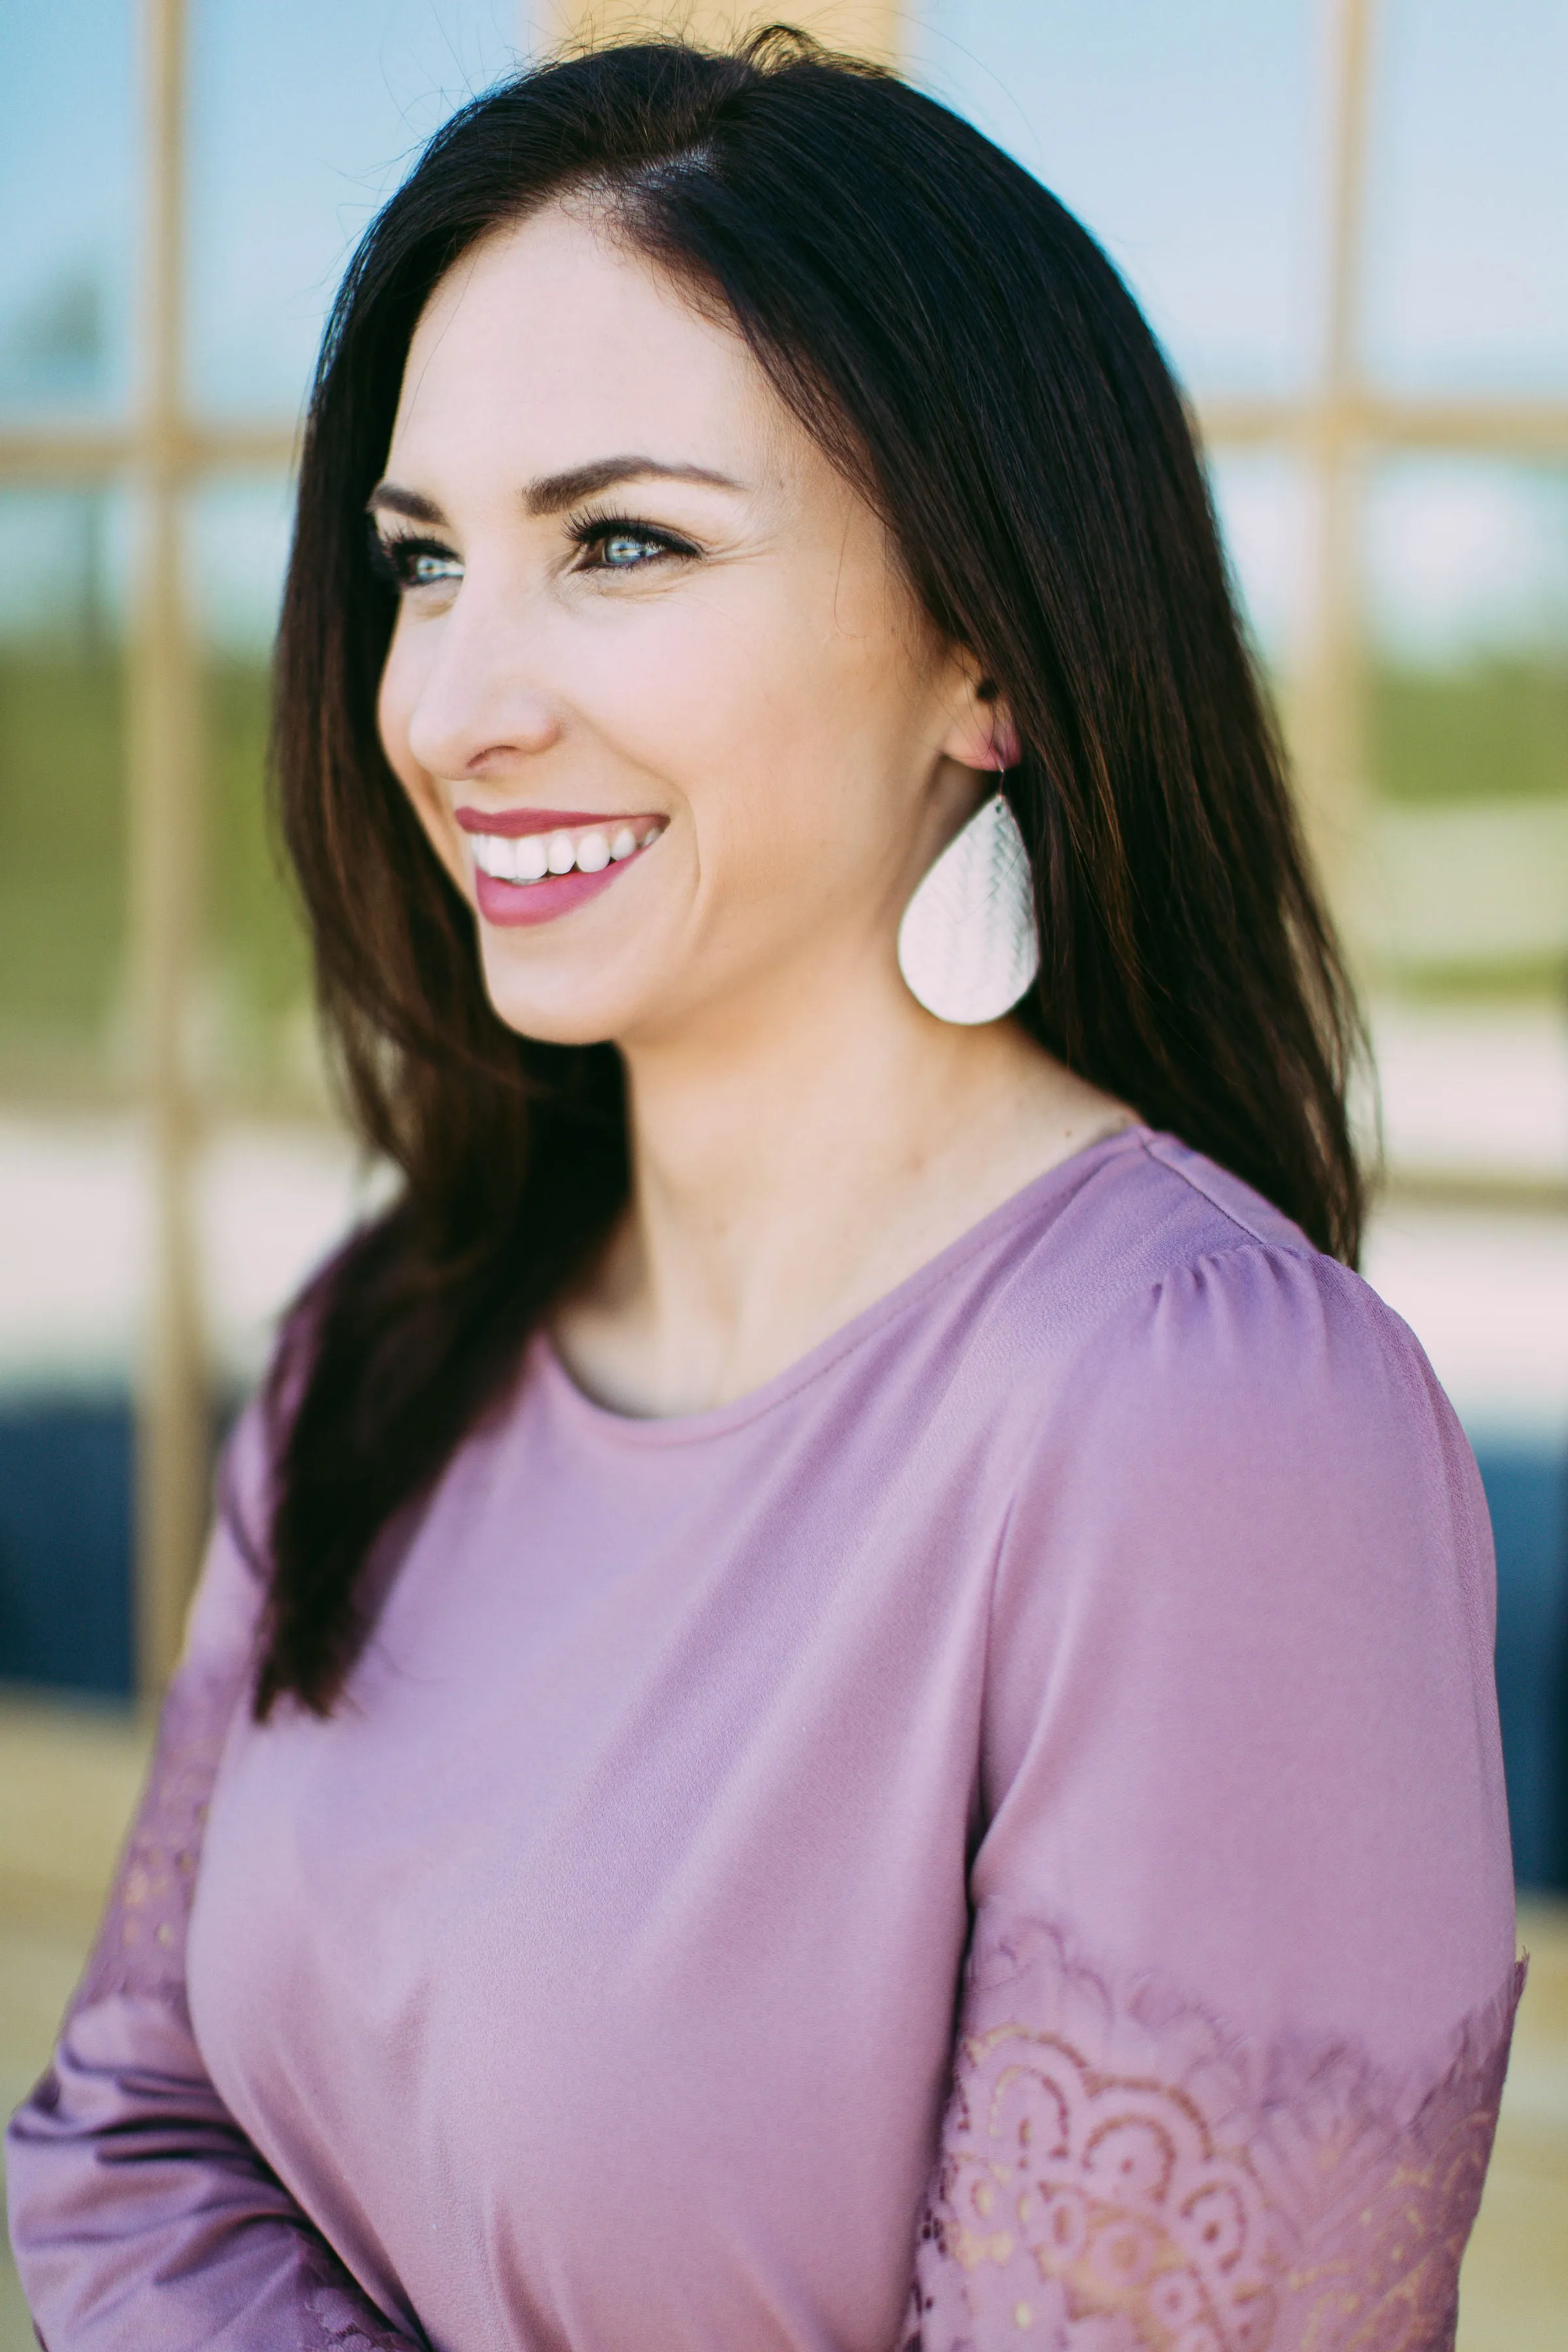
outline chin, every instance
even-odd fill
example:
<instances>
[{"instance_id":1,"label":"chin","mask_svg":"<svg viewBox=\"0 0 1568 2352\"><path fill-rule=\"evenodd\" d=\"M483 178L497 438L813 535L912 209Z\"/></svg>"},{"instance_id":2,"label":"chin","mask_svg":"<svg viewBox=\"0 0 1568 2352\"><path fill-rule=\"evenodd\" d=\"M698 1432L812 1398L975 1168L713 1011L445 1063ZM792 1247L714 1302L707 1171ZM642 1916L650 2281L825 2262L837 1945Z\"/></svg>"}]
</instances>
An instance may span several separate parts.
<instances>
[{"instance_id":1,"label":"chin","mask_svg":"<svg viewBox=\"0 0 1568 2352\"><path fill-rule=\"evenodd\" d=\"M605 988L603 973L559 970L547 974L535 971L524 974L507 967L507 959L486 954L483 961L486 991L496 1014L505 1025L527 1038L561 1045L581 1045L613 1041L636 1016L636 1008L624 990Z\"/></svg>"}]
</instances>

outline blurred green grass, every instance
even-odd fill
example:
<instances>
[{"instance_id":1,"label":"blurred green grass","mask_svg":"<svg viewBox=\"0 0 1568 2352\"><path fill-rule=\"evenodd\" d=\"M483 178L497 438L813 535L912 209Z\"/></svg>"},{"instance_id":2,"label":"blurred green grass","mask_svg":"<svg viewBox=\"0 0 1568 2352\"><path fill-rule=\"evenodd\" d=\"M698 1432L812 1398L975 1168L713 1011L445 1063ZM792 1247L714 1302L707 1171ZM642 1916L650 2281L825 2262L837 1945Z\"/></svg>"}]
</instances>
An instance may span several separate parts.
<instances>
[{"instance_id":1,"label":"blurred green grass","mask_svg":"<svg viewBox=\"0 0 1568 2352\"><path fill-rule=\"evenodd\" d=\"M1374 669L1368 682L1367 756L1379 797L1397 803L1451 806L1489 801L1568 797L1568 658L1560 663L1496 659L1448 672L1388 667Z\"/></svg>"},{"instance_id":2,"label":"blurred green grass","mask_svg":"<svg viewBox=\"0 0 1568 2352\"><path fill-rule=\"evenodd\" d=\"M131 1065L126 1004L126 694L123 658L113 649L0 647L0 1084L13 1090L72 1092L124 1083ZM208 786L202 855L207 877L205 987L196 1057L220 1097L243 1101L296 1089L310 981L301 929L269 837L263 785L268 682L263 664L233 658L208 663L200 681L203 761Z\"/></svg>"},{"instance_id":3,"label":"blurred green grass","mask_svg":"<svg viewBox=\"0 0 1568 2352\"><path fill-rule=\"evenodd\" d=\"M15 1095L102 1094L128 1085L132 1068L125 987L126 906L125 681L123 657L111 642L0 646L0 1087ZM209 659L201 680L203 752L208 789L203 851L208 880L205 984L195 1042L196 1064L216 1105L261 1108L315 1099L309 1054L309 972L300 928L269 838L263 785L268 681L261 661L230 656ZM1408 810L1568 799L1568 662L1494 659L1447 672L1382 667L1368 679L1368 753L1379 797ZM1414 988L1453 992L1538 994L1559 984L1559 969L1534 958L1487 966L1434 966L1402 976Z\"/></svg>"},{"instance_id":4,"label":"blurred green grass","mask_svg":"<svg viewBox=\"0 0 1568 2352\"><path fill-rule=\"evenodd\" d=\"M266 1030L298 1009L310 994L303 932L268 825L264 782L269 683L264 666L233 660L209 666L203 679L203 703L211 796L211 817L205 847L210 887L209 940L221 955L226 978L252 1018Z\"/></svg>"},{"instance_id":5,"label":"blurred green grass","mask_svg":"<svg viewBox=\"0 0 1568 2352\"><path fill-rule=\"evenodd\" d=\"M112 653L57 654L29 650L0 654L0 1064L69 1077L94 1057L122 982L125 940L126 815L124 784L125 683L122 662Z\"/></svg>"}]
</instances>

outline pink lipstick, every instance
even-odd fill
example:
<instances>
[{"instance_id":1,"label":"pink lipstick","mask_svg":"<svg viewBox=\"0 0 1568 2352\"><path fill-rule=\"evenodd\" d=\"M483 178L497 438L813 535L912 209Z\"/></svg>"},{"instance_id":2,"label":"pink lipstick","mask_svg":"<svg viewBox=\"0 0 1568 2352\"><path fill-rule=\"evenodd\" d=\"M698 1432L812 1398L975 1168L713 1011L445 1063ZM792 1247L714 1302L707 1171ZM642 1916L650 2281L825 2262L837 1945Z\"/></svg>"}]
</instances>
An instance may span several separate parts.
<instances>
[{"instance_id":1,"label":"pink lipstick","mask_svg":"<svg viewBox=\"0 0 1568 2352\"><path fill-rule=\"evenodd\" d=\"M484 919L505 927L549 922L598 895L658 839L668 820L654 812L626 815L525 808L487 812L466 806L454 810L455 822L471 838L476 900Z\"/></svg>"}]
</instances>

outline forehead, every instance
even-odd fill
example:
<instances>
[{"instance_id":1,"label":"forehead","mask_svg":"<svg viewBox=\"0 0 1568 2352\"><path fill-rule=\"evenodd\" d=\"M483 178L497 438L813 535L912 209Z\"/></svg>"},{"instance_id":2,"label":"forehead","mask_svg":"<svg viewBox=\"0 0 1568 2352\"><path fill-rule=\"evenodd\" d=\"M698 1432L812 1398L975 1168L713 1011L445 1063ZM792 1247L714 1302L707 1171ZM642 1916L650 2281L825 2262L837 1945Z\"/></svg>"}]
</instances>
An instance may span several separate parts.
<instances>
[{"instance_id":1,"label":"forehead","mask_svg":"<svg viewBox=\"0 0 1568 2352\"><path fill-rule=\"evenodd\" d=\"M633 251L585 207L552 205L522 223L484 238L439 281L420 320L408 353L393 444L402 462L447 462L460 451L505 453L508 462L535 474L611 450L648 449L717 464L778 462L784 444L804 440L734 328L702 313L669 279Z\"/></svg>"}]
</instances>

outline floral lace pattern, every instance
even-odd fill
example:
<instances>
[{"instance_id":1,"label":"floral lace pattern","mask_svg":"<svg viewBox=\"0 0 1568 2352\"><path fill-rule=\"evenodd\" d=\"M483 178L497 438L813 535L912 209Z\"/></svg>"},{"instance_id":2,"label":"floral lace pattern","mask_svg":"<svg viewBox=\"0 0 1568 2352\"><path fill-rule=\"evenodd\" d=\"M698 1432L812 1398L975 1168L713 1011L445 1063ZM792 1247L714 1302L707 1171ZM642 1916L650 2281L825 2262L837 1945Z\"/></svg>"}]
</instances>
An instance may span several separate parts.
<instances>
[{"instance_id":1,"label":"floral lace pattern","mask_svg":"<svg viewBox=\"0 0 1568 2352\"><path fill-rule=\"evenodd\" d=\"M185 1941L210 1798L228 1728L247 1683L242 1678L206 1675L199 1679L187 1670L175 1676L165 1702L148 1780L120 1863L98 1937L71 2005L71 2013L114 1995L158 1996L173 2001L184 2015Z\"/></svg>"},{"instance_id":2,"label":"floral lace pattern","mask_svg":"<svg viewBox=\"0 0 1568 2352\"><path fill-rule=\"evenodd\" d=\"M244 1655L229 1675L184 1668L175 1677L164 1704L148 1781L121 1860L97 1941L68 2012L67 2024L86 2009L121 1998L152 1998L165 2005L189 2032L185 1981L185 1945L210 1799L231 1723L249 1689L250 1659ZM387 2323L302 2213L291 2226L297 2302L289 2352L416 2352L416 2342ZM56 2114L61 2098L58 2076L51 2067L33 2096L42 2113Z\"/></svg>"},{"instance_id":3,"label":"floral lace pattern","mask_svg":"<svg viewBox=\"0 0 1568 2352\"><path fill-rule=\"evenodd\" d=\"M982 1947L973 1962L940 2165L921 2225L909 2340L922 2352L986 2352L1004 2343L1062 2352L1441 2352L1453 2342L1459 2262L1475 2216L1493 2137L1522 1965L1487 2007L1466 2022L1434 2081L1396 2083L1345 2047L1262 2046L1237 2036L1148 1976L1117 1988L1078 1961L1059 1927L1029 1922Z\"/></svg>"},{"instance_id":4,"label":"floral lace pattern","mask_svg":"<svg viewBox=\"0 0 1568 2352\"><path fill-rule=\"evenodd\" d=\"M384 2322L328 2248L319 2241L310 2244L306 2256L307 2275L298 2352L414 2352L414 2341Z\"/></svg>"}]
</instances>

